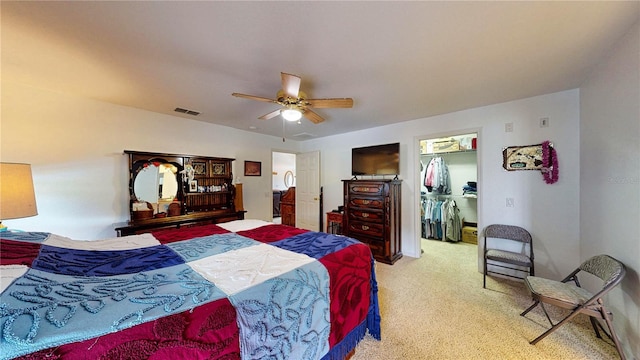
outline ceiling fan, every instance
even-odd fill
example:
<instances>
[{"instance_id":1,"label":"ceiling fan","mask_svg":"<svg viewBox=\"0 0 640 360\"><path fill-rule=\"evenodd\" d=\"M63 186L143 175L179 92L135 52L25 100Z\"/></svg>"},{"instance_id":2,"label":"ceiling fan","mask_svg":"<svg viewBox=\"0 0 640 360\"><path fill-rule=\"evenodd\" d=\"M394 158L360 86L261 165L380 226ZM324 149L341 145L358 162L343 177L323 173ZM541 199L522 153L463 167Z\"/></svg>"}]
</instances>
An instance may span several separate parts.
<instances>
[{"instance_id":1,"label":"ceiling fan","mask_svg":"<svg viewBox=\"0 0 640 360\"><path fill-rule=\"evenodd\" d=\"M275 99L237 93L232 93L233 96L255 100L279 104L283 107L273 111L259 117L259 119L267 120L280 115L285 119L289 121L297 121L303 116L312 122L316 124L324 121L324 118L309 108L352 108L354 99L347 98L308 99L306 94L300 90L301 78L295 75L281 72L282 88L277 94Z\"/></svg>"}]
</instances>

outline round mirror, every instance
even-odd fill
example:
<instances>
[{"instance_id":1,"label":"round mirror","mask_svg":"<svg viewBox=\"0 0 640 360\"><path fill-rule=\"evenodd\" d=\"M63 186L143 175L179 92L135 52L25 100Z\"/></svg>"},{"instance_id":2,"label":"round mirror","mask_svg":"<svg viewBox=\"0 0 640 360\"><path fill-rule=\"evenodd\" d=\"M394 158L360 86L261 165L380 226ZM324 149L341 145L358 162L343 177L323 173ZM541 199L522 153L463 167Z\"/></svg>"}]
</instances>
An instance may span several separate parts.
<instances>
[{"instance_id":1,"label":"round mirror","mask_svg":"<svg viewBox=\"0 0 640 360\"><path fill-rule=\"evenodd\" d=\"M294 176L292 171L287 171L284 176L284 183L287 188L291 187L294 183Z\"/></svg>"},{"instance_id":2,"label":"round mirror","mask_svg":"<svg viewBox=\"0 0 640 360\"><path fill-rule=\"evenodd\" d=\"M177 167L171 164L156 164L150 163L141 169L136 176L134 183L134 193L138 201L144 201L157 204L162 201L172 201L178 193L178 184L176 174L178 170Z\"/></svg>"}]
</instances>

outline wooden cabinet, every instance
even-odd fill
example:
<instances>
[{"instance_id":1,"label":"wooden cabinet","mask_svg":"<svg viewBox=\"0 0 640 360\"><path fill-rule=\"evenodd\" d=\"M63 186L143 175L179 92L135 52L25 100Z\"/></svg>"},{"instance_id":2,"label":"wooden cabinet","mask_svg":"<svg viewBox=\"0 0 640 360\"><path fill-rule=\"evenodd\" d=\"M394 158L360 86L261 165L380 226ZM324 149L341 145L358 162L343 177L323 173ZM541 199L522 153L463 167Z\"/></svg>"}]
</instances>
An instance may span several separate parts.
<instances>
[{"instance_id":1,"label":"wooden cabinet","mask_svg":"<svg viewBox=\"0 0 640 360\"><path fill-rule=\"evenodd\" d=\"M124 153L129 156L129 169L130 221L115 228L119 236L148 232L162 228L166 228L225 222L244 218L244 211L240 202L240 208L236 209L235 188L232 184L233 175L231 167L234 159L227 158L126 151ZM144 217L136 215L144 211Z\"/></svg>"},{"instance_id":2,"label":"wooden cabinet","mask_svg":"<svg viewBox=\"0 0 640 360\"><path fill-rule=\"evenodd\" d=\"M231 167L233 159L221 158L185 157L185 165L191 165L194 171L193 180L191 180L186 188L185 199L185 208L187 213L207 211L226 210L234 208L234 204Z\"/></svg>"},{"instance_id":3,"label":"wooden cabinet","mask_svg":"<svg viewBox=\"0 0 640 360\"><path fill-rule=\"evenodd\" d=\"M295 204L295 187L290 187L281 197L280 205L281 223L285 225L295 226L296 222L295 213L296 213Z\"/></svg>"},{"instance_id":4,"label":"wooden cabinet","mask_svg":"<svg viewBox=\"0 0 640 360\"><path fill-rule=\"evenodd\" d=\"M401 180L343 180L344 186L344 203L343 234L361 241L369 245L375 259L383 263L392 264L402 257L401 246Z\"/></svg>"}]
</instances>

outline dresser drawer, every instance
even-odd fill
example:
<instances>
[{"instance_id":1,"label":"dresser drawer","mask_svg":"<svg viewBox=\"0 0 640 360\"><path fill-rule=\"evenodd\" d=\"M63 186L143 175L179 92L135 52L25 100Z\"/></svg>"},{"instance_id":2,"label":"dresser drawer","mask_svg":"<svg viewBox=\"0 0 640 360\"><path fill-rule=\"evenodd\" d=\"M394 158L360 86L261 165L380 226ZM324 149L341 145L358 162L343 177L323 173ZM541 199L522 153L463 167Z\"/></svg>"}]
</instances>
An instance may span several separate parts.
<instances>
[{"instance_id":1,"label":"dresser drawer","mask_svg":"<svg viewBox=\"0 0 640 360\"><path fill-rule=\"evenodd\" d=\"M349 205L352 207L358 207L362 208L362 207L378 209L382 209L384 205L384 203L383 199L374 199L358 197L351 197L349 200Z\"/></svg>"},{"instance_id":2,"label":"dresser drawer","mask_svg":"<svg viewBox=\"0 0 640 360\"><path fill-rule=\"evenodd\" d=\"M383 238L384 230L384 225L379 223L375 223L362 221L349 221L349 231L367 235L367 236L378 237Z\"/></svg>"},{"instance_id":3,"label":"dresser drawer","mask_svg":"<svg viewBox=\"0 0 640 360\"><path fill-rule=\"evenodd\" d=\"M372 196L383 195L384 193L385 183L351 183L347 186L349 186L349 193L355 195L368 195Z\"/></svg>"},{"instance_id":4,"label":"dresser drawer","mask_svg":"<svg viewBox=\"0 0 640 360\"><path fill-rule=\"evenodd\" d=\"M363 220L369 222L382 223L385 217L383 212L379 211L369 211L357 209L352 209L349 213L350 219L357 220Z\"/></svg>"}]
</instances>

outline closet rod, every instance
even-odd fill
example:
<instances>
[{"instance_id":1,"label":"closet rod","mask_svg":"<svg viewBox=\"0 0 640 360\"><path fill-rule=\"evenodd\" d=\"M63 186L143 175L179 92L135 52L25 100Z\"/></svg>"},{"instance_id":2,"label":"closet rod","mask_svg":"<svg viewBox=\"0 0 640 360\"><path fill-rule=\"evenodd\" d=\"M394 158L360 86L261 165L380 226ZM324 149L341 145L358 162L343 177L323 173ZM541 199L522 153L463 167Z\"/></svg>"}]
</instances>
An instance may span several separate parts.
<instances>
[{"instance_id":1,"label":"closet rod","mask_svg":"<svg viewBox=\"0 0 640 360\"><path fill-rule=\"evenodd\" d=\"M441 197L452 198L450 197L465 198L477 198L477 196L475 197L467 196L463 195L459 195L435 194L421 194L421 198L428 199L428 198Z\"/></svg>"}]
</instances>

